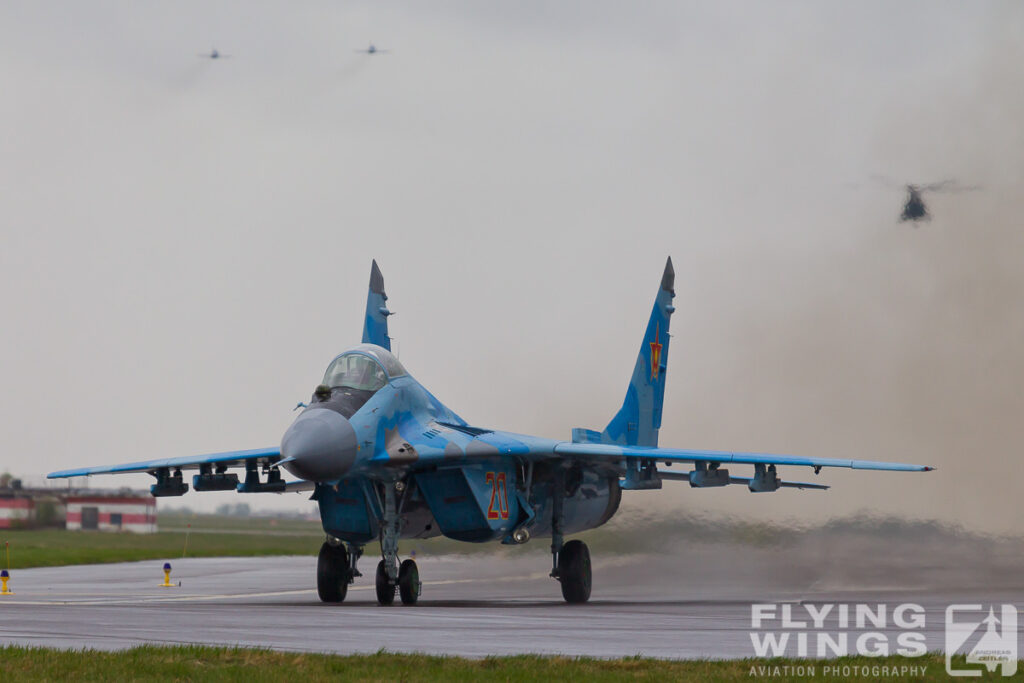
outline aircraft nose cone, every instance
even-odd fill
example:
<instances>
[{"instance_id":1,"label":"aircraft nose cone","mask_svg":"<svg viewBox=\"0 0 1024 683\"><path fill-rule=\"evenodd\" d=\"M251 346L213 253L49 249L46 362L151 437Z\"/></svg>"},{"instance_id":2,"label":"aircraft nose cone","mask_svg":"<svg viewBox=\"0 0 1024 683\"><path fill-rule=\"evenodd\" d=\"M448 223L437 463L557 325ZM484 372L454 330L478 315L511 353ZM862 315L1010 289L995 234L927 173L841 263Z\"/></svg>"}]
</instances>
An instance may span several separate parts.
<instances>
[{"instance_id":1,"label":"aircraft nose cone","mask_svg":"<svg viewBox=\"0 0 1024 683\"><path fill-rule=\"evenodd\" d=\"M304 411L287 430L282 439L281 456L289 461L282 466L296 476L308 481L334 481L343 477L353 464L357 450L357 439L354 429L346 418L331 409L314 409Z\"/></svg>"}]
</instances>

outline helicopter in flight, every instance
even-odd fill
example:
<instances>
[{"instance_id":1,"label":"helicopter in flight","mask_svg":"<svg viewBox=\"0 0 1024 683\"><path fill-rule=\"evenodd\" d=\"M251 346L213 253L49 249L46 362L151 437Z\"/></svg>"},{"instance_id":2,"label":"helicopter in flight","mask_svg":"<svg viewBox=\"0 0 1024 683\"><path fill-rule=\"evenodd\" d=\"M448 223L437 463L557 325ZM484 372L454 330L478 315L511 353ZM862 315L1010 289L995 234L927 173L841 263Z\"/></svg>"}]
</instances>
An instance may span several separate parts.
<instances>
[{"instance_id":1,"label":"helicopter in flight","mask_svg":"<svg viewBox=\"0 0 1024 683\"><path fill-rule=\"evenodd\" d=\"M935 192L951 193L973 191L979 189L978 186L970 186L962 185L952 178L928 184L898 183L883 176L875 176L874 178L885 185L891 187L900 187L906 191L906 198L899 218L900 222L913 222L930 221L931 215L924 201L923 194Z\"/></svg>"},{"instance_id":2,"label":"helicopter in flight","mask_svg":"<svg viewBox=\"0 0 1024 683\"><path fill-rule=\"evenodd\" d=\"M931 216L925 204L922 196L923 192L933 192L954 191L958 189L969 189L967 188L959 188L952 179L923 185L909 184L905 185L907 196L900 217L901 222L913 221L914 222L931 220Z\"/></svg>"},{"instance_id":3,"label":"helicopter in flight","mask_svg":"<svg viewBox=\"0 0 1024 683\"><path fill-rule=\"evenodd\" d=\"M216 48L212 48L210 52L206 53L199 53L197 56L201 58L209 59L213 60L230 58L232 55L224 54L220 53Z\"/></svg>"},{"instance_id":4,"label":"helicopter in flight","mask_svg":"<svg viewBox=\"0 0 1024 683\"><path fill-rule=\"evenodd\" d=\"M367 49L357 49L353 52L371 55L381 53L389 53L392 51L389 49L382 49L378 48L372 43L370 43Z\"/></svg>"}]
</instances>

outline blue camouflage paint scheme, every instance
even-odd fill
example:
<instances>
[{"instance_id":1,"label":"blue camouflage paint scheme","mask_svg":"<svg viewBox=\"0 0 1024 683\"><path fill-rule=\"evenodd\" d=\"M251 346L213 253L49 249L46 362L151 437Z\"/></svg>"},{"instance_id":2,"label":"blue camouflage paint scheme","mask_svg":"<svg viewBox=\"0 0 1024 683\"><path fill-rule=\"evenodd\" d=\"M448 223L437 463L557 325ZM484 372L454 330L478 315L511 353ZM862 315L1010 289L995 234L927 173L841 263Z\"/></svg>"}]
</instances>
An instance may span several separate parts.
<instances>
[{"instance_id":1,"label":"blue camouflage paint scheme","mask_svg":"<svg viewBox=\"0 0 1024 683\"><path fill-rule=\"evenodd\" d=\"M668 260L622 406L602 432L575 428L570 442L470 426L408 373L390 352L383 278L377 264L373 263L362 344L340 355L359 354L379 365L387 379L354 413L345 416L357 436L351 468L327 480L315 482L314 498L318 501L326 533L359 545L381 536L384 490L394 482L405 482L399 503L402 537L426 537L440 533L459 540L477 542L496 540L510 543L511 533L520 528L537 535L551 534L554 496L558 486L564 486L564 532L572 533L601 525L617 511L621 489L660 488L662 479L704 481L681 473L657 472L656 463L693 463L702 471L727 463L755 465L755 479L720 473L719 485L745 483L757 491L754 480L768 472L774 478L775 466L830 467L892 471L928 471L930 467L910 464L656 447L662 419L675 272ZM153 460L113 466L81 468L51 473L50 478L134 472L151 472L218 466L298 467L297 456L284 457L279 447L189 457ZM506 488L497 519L491 516L497 476L501 475ZM776 487L824 488L828 486L779 479ZM303 412L330 409L315 396Z\"/></svg>"},{"instance_id":2,"label":"blue camouflage paint scheme","mask_svg":"<svg viewBox=\"0 0 1024 683\"><path fill-rule=\"evenodd\" d=\"M371 277L364 320L364 327L362 339L363 343L375 344L390 351L391 347L387 319L391 314L386 305L387 296L384 290L383 277L375 260L373 260L371 270Z\"/></svg>"},{"instance_id":3,"label":"blue camouflage paint scheme","mask_svg":"<svg viewBox=\"0 0 1024 683\"><path fill-rule=\"evenodd\" d=\"M562 442L556 445L554 449L556 454L573 457L614 459L623 457L654 460L662 462L676 462L691 463L695 462L787 465L813 467L834 467L869 470L898 471L927 471L931 468L920 465L874 461L803 457L772 454L744 453L734 453L704 450L692 450L663 448L625 447L601 444L587 445Z\"/></svg>"},{"instance_id":4,"label":"blue camouflage paint scheme","mask_svg":"<svg viewBox=\"0 0 1024 683\"><path fill-rule=\"evenodd\" d=\"M345 478L332 485L317 484L313 498L318 502L323 529L328 530L342 530L350 541L361 544L369 542L378 537L380 530L379 520L381 516L381 511L376 497L369 487L369 482L364 478Z\"/></svg>"},{"instance_id":5,"label":"blue camouflage paint scheme","mask_svg":"<svg viewBox=\"0 0 1024 683\"><path fill-rule=\"evenodd\" d=\"M65 478L85 476L96 474L114 474L147 472L162 468L189 468L204 464L236 466L252 460L261 463L271 463L277 461L280 455L280 447L269 447L267 448L223 452L197 456L189 456L129 463L120 465L78 468L58 471L48 474L48 478Z\"/></svg>"},{"instance_id":6,"label":"blue camouflage paint scheme","mask_svg":"<svg viewBox=\"0 0 1024 683\"><path fill-rule=\"evenodd\" d=\"M518 498L507 493L515 491L515 469L507 459L494 458L489 461L472 463L456 468L446 468L418 475L416 480L442 532L448 537L469 542L480 542L503 539L512 531L520 517ZM500 487L488 482L487 475L500 475L504 477L504 486Z\"/></svg>"},{"instance_id":7,"label":"blue camouflage paint scheme","mask_svg":"<svg viewBox=\"0 0 1024 683\"><path fill-rule=\"evenodd\" d=\"M675 309L671 302L674 297L674 269L669 258L644 335L623 405L602 433L595 438L594 433L588 430L583 431L593 442L610 443L633 446L657 446L659 429L661 425L669 345L669 329L671 316Z\"/></svg>"}]
</instances>

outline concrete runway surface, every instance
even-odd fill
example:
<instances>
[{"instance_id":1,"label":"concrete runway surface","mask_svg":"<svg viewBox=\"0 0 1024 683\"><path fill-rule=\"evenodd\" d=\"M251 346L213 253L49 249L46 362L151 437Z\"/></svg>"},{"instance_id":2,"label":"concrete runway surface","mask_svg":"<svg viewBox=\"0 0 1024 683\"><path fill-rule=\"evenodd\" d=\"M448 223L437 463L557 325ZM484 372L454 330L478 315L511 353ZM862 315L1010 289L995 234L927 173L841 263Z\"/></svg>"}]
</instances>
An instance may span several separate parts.
<instances>
[{"instance_id":1,"label":"concrete runway surface","mask_svg":"<svg viewBox=\"0 0 1024 683\"><path fill-rule=\"evenodd\" d=\"M424 594L416 607L377 607L371 579L377 558L365 557L359 565L363 573L342 605L321 605L315 593L315 557L289 557L172 560L174 588L160 588L162 561L14 570L11 585L17 595L0 598L0 643L73 648L117 649L145 643L261 646L293 651L350 653L389 650L479 657L492 654L543 653L608 657L637 655L665 658L730 658L755 656L751 640L751 603L774 602L803 609L799 601L898 605L909 601L923 606L927 616L924 632L929 651L944 649L944 613L948 603L1014 603L1021 609L1022 592L1014 587L915 587L912 583L850 582L835 586L820 578L809 583L796 572L767 572L750 552L709 546L691 556L691 564L653 555L594 556L594 593L590 604L571 606L562 603L558 584L547 576L549 557L544 554L446 556L418 558ZM874 629L891 635L894 649L897 629L889 616L888 628ZM696 566L717 566L714 572L697 573Z\"/></svg>"}]
</instances>

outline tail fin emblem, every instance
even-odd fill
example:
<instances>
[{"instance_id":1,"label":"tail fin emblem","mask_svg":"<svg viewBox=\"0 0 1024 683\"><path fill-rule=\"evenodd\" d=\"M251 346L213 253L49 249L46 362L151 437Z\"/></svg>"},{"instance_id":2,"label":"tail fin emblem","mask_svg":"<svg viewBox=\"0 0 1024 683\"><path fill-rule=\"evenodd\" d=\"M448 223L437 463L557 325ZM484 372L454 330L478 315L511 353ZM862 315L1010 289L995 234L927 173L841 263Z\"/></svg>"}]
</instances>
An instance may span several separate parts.
<instances>
[{"instance_id":1,"label":"tail fin emblem","mask_svg":"<svg viewBox=\"0 0 1024 683\"><path fill-rule=\"evenodd\" d=\"M656 326L656 330L653 342L650 343L651 351L651 379L656 380L658 379L660 367L660 358L662 345L659 341L660 331L660 322Z\"/></svg>"}]
</instances>

